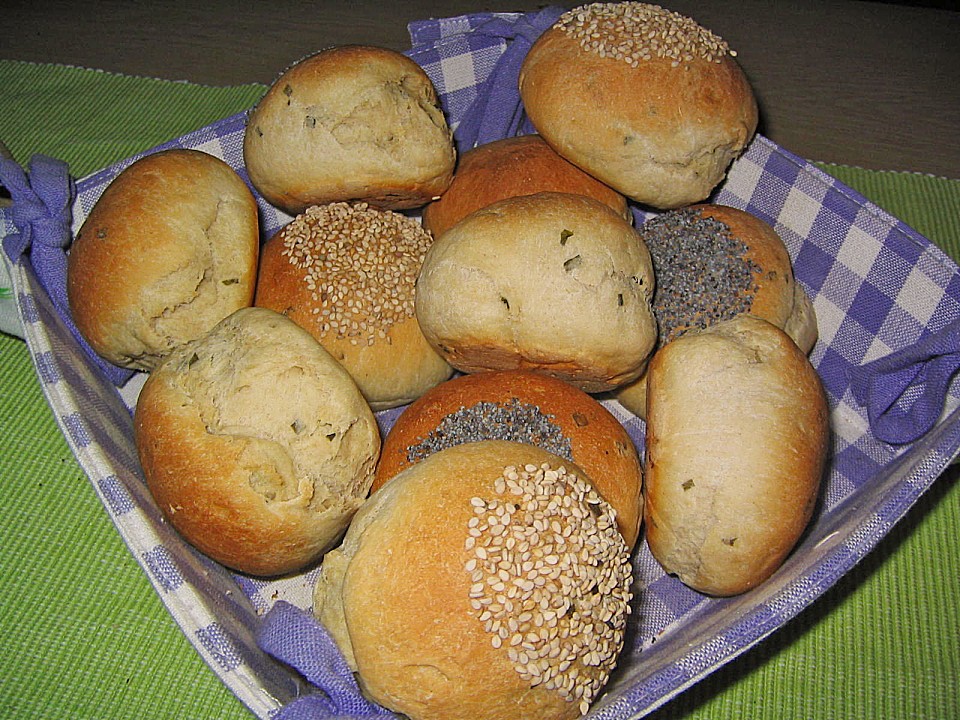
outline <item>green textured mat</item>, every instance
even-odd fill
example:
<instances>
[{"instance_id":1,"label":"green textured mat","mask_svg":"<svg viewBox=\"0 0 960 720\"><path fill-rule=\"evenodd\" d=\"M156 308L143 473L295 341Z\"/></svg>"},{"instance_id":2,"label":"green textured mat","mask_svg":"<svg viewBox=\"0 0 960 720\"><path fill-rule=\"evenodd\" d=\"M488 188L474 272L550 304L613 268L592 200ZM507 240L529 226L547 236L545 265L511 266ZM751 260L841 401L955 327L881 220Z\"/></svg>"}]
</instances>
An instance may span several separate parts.
<instances>
[{"instance_id":1,"label":"green textured mat","mask_svg":"<svg viewBox=\"0 0 960 720\"><path fill-rule=\"evenodd\" d=\"M0 334L0 478L5 492L0 507L0 629L5 645L0 657L0 718L245 718L251 716L204 664L167 613L134 558L128 552L63 439L43 398L24 343ZM792 718L921 718L933 720L960 718L957 684L960 680L960 466L953 465L871 555L810 608L768 640L699 683L654 715L659 718L786 720ZM36 151L65 159L77 177L252 105L265 89L261 86L210 88L62 67L0 61L0 136L21 163ZM958 257L960 253L960 181L898 172L879 172L822 164L827 170Z\"/></svg>"}]
</instances>

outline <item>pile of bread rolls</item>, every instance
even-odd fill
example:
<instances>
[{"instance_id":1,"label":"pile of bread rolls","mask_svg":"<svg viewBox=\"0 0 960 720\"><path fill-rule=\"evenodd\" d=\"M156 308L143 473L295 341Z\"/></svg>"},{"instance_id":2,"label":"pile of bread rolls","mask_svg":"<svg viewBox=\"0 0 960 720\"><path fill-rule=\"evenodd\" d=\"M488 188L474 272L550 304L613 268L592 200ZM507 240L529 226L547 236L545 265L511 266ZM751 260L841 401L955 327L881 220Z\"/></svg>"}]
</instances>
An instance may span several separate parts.
<instances>
[{"instance_id":1,"label":"pile of bread rolls","mask_svg":"<svg viewBox=\"0 0 960 720\"><path fill-rule=\"evenodd\" d=\"M265 577L300 571L322 561L313 610L328 627L369 698L411 718L575 718L587 711L616 665L631 607L631 553L643 537L666 570L701 592L723 596L746 591L771 576L794 546L812 515L827 452L828 422L824 392L807 356L817 337L813 306L794 278L789 255L773 228L746 212L709 203L709 196L756 132L757 107L749 85L725 42L691 20L652 4L594 3L567 12L530 48L517 87L536 134L496 141L458 155L429 77L405 55L373 46L334 47L301 60L281 74L249 115L242 150L252 189L293 219L271 238L260 238L254 196L235 170L201 151L171 150L144 157L122 172L93 207L69 253L68 293L75 324L97 352L118 365L149 372L135 411L135 438L147 484L168 521L194 546L234 570ZM615 399L646 421L646 446L640 449L601 401ZM374 412L404 406L383 438ZM657 212L637 227L631 205Z\"/></svg>"}]
</instances>

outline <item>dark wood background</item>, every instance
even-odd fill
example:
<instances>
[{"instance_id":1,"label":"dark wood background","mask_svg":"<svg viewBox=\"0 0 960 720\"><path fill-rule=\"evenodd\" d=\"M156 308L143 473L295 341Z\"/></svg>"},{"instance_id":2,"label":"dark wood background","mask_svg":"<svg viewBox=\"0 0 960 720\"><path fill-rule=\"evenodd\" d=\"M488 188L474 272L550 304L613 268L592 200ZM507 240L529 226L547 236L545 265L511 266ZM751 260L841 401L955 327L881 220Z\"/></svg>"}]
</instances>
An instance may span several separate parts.
<instances>
[{"instance_id":1,"label":"dark wood background","mask_svg":"<svg viewBox=\"0 0 960 720\"><path fill-rule=\"evenodd\" d=\"M782 146L809 159L880 169L916 171L960 179L960 13L943 8L949 3L927 2L916 5L855 0L806 0L797 3L766 0L671 0L661 3L698 21L729 41L754 87L761 107L761 131ZM210 0L206 2L124 1L8 0L0 13L4 34L0 58L61 63L216 85L270 82L283 68L299 58L330 44L367 43L403 50L410 46L405 24L411 20L485 10L535 10L546 3L523 0L409 0L401 3L382 0L292 1Z\"/></svg>"}]
</instances>

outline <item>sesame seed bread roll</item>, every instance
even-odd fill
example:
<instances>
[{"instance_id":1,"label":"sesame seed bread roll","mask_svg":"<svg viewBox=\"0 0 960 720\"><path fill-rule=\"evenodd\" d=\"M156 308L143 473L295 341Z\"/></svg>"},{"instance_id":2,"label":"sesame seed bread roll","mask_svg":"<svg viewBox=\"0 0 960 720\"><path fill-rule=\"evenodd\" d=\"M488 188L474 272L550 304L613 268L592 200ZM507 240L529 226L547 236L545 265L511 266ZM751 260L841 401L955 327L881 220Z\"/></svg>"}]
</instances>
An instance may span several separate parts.
<instances>
[{"instance_id":1,"label":"sesame seed bread roll","mask_svg":"<svg viewBox=\"0 0 960 720\"><path fill-rule=\"evenodd\" d=\"M310 332L349 372L374 411L407 404L452 374L453 369L425 340L414 313L414 286L424 255L432 239L416 220L392 211L376 209L365 204L336 203L309 208L267 241L262 250L255 304L282 313Z\"/></svg>"},{"instance_id":2,"label":"sesame seed bread roll","mask_svg":"<svg viewBox=\"0 0 960 720\"><path fill-rule=\"evenodd\" d=\"M632 549L637 541L642 514L642 469L637 449L623 426L604 406L593 397L565 382L539 373L507 370L460 376L436 386L405 409L395 421L385 439L371 491L375 491L405 468L446 447L489 439L499 439L536 445L581 467L596 489L615 508L618 526L628 546Z\"/></svg>"},{"instance_id":3,"label":"sesame seed bread roll","mask_svg":"<svg viewBox=\"0 0 960 720\"><path fill-rule=\"evenodd\" d=\"M244 308L225 319L207 335L175 350L148 378L138 398L134 420L134 437L148 487L165 518L193 545L213 559L240 572L271 577L300 570L315 562L338 540L368 493L381 443L375 418L347 373L309 334L281 315L262 308Z\"/></svg>"},{"instance_id":4,"label":"sesame seed bread roll","mask_svg":"<svg viewBox=\"0 0 960 720\"><path fill-rule=\"evenodd\" d=\"M84 221L68 253L66 285L71 314L80 333L96 352L115 365L138 370L151 371L172 349L201 336L234 311L251 305L256 281L259 246L258 210L252 193L234 170L219 158L197 150L173 149L145 156L127 167L109 184Z\"/></svg>"},{"instance_id":5,"label":"sesame seed bread roll","mask_svg":"<svg viewBox=\"0 0 960 720\"><path fill-rule=\"evenodd\" d=\"M398 51L373 46L349 45L325 49L294 64L275 81L250 114L244 136L244 161L252 183L267 201L293 215L312 205L340 201L366 200L379 207L397 209L420 207L441 194L450 183L456 160L453 140L431 81L419 65Z\"/></svg>"},{"instance_id":6,"label":"sesame seed bread roll","mask_svg":"<svg viewBox=\"0 0 960 720\"><path fill-rule=\"evenodd\" d=\"M630 598L631 569L627 547L616 527L611 509L575 466L541 449L524 444L492 440L447 448L408 468L370 498L358 512L341 546L326 556L315 590L314 610L357 673L360 686L371 699L414 720L562 720L580 717L603 688L622 648Z\"/></svg>"},{"instance_id":7,"label":"sesame seed bread roll","mask_svg":"<svg viewBox=\"0 0 960 720\"><path fill-rule=\"evenodd\" d=\"M672 209L705 200L752 138L758 122L758 108L750 84L724 41L692 20L655 5L633 2L587 4L567 12L533 44L522 66L518 87L527 113L535 128L558 153L631 199L658 209Z\"/></svg>"},{"instance_id":8,"label":"sesame seed bread roll","mask_svg":"<svg viewBox=\"0 0 960 720\"><path fill-rule=\"evenodd\" d=\"M702 328L743 313L750 313L786 330L805 354L809 353L817 338L816 318L812 304L801 286L795 282L790 256L781 238L771 226L751 213L728 206L705 204L663 213L644 223L637 229L651 253L657 284L652 306L659 327L658 348L694 328ZM646 381L642 374L638 380L616 390L616 397L627 409L640 417L645 417Z\"/></svg>"},{"instance_id":9,"label":"sesame seed bread roll","mask_svg":"<svg viewBox=\"0 0 960 720\"><path fill-rule=\"evenodd\" d=\"M829 441L828 408L822 385L808 358L782 330L759 318L745 315L686 334L659 350L650 363L645 465L646 535L650 550L665 569L699 592L722 596L742 593L765 581L782 563L808 525L817 499Z\"/></svg>"},{"instance_id":10,"label":"sesame seed bread roll","mask_svg":"<svg viewBox=\"0 0 960 720\"><path fill-rule=\"evenodd\" d=\"M468 215L437 238L426 255L417 284L416 313L426 339L456 368L466 373L506 369L534 370L565 380L587 392L604 392L639 377L656 340L656 326L650 307L654 279L648 251L629 222L601 202L581 195L546 192L504 199Z\"/></svg>"},{"instance_id":11,"label":"sesame seed bread roll","mask_svg":"<svg viewBox=\"0 0 960 720\"><path fill-rule=\"evenodd\" d=\"M624 197L561 157L538 135L527 135L499 140L475 147L463 153L459 159L452 183L443 195L423 209L422 220L425 227L437 236L471 212L508 197L551 191L586 195L605 203L626 219L633 220Z\"/></svg>"}]
</instances>

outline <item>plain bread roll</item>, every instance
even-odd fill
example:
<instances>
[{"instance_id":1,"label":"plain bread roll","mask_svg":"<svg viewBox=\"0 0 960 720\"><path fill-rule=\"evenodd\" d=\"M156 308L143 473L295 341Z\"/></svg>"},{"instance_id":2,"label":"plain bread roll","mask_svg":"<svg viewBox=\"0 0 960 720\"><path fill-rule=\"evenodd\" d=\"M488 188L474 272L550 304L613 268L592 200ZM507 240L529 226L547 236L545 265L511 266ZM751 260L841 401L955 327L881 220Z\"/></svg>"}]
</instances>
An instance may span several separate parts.
<instances>
[{"instance_id":1,"label":"plain bread roll","mask_svg":"<svg viewBox=\"0 0 960 720\"><path fill-rule=\"evenodd\" d=\"M270 576L297 571L317 561L339 538L368 493L380 447L379 431L374 416L346 371L306 332L283 316L262 308L245 308L228 317L204 337L177 349L149 376L139 395L134 418L135 442L148 487L165 518L193 545L215 560L241 572Z\"/></svg>"},{"instance_id":2,"label":"plain bread roll","mask_svg":"<svg viewBox=\"0 0 960 720\"><path fill-rule=\"evenodd\" d=\"M629 222L601 202L581 195L546 192L504 199L468 215L436 239L426 255L417 283L415 311L425 337L450 364L464 372L506 369L535 370L566 381L589 393L609 390L639 377L656 340L656 325L650 308L654 279L648 251Z\"/></svg>"},{"instance_id":3,"label":"plain bread roll","mask_svg":"<svg viewBox=\"0 0 960 720\"><path fill-rule=\"evenodd\" d=\"M252 183L267 201L293 215L312 205L341 201L365 200L379 207L396 209L420 207L439 196L450 183L456 159L453 141L431 80L417 63L397 51L373 46L345 45L326 49L297 62L276 80L248 117L243 149L245 164Z\"/></svg>"},{"instance_id":4,"label":"plain bread roll","mask_svg":"<svg viewBox=\"0 0 960 720\"><path fill-rule=\"evenodd\" d=\"M84 221L70 249L67 262L67 294L72 317L81 334L98 354L117 366L150 371L173 349L206 333L225 317L252 303L256 280L259 246L258 210L253 195L238 174L223 160L198 150L173 149L148 155L129 165L108 185Z\"/></svg>"},{"instance_id":5,"label":"plain bread roll","mask_svg":"<svg viewBox=\"0 0 960 720\"><path fill-rule=\"evenodd\" d=\"M659 350L649 365L645 468L646 537L651 551L667 572L676 574L684 583L703 593L725 596L745 592L767 579L781 564L803 533L815 508L828 449L829 435L828 407L821 382L809 360L783 331L763 319L745 315L688 333Z\"/></svg>"},{"instance_id":6,"label":"plain bread roll","mask_svg":"<svg viewBox=\"0 0 960 720\"><path fill-rule=\"evenodd\" d=\"M629 221L632 217L623 196L600 182L557 154L538 134L501 139L472 148L460 156L452 183L443 195L423 208L422 219L424 227L437 236L470 213L505 198L542 192L562 192L585 195L603 202Z\"/></svg>"}]
</instances>

